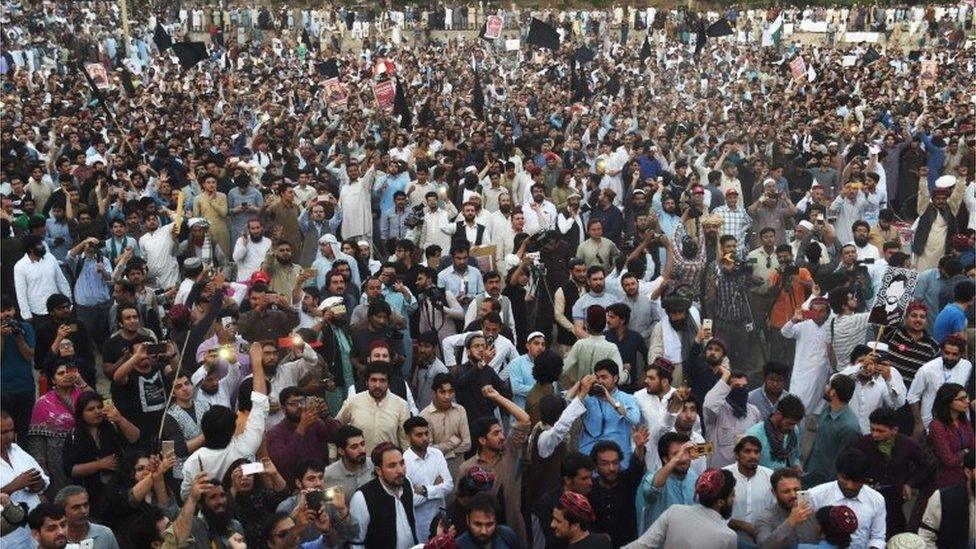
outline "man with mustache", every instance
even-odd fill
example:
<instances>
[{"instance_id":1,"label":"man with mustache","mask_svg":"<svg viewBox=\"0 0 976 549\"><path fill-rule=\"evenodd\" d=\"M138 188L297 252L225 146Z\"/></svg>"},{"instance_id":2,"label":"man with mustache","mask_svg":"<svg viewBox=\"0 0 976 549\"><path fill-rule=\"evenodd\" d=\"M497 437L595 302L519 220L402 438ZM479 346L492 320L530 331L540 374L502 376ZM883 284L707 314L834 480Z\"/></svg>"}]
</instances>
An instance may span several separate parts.
<instances>
[{"instance_id":1,"label":"man with mustache","mask_svg":"<svg viewBox=\"0 0 976 549\"><path fill-rule=\"evenodd\" d=\"M755 524L761 513L775 501L770 481L774 471L759 464L759 457L761 453L761 443L756 437L744 436L735 444L735 462L722 468L732 473L736 481L735 502L733 507L732 518L729 522L730 527L737 532L741 540L751 543L755 543L757 531Z\"/></svg>"},{"instance_id":2,"label":"man with mustache","mask_svg":"<svg viewBox=\"0 0 976 549\"><path fill-rule=\"evenodd\" d=\"M794 546L798 543L815 543L819 538L819 527L811 508L807 502L798 502L797 492L801 490L800 473L795 469L786 467L776 470L769 479L771 489L775 502L762 511L755 523L756 531L756 541L762 547L787 547Z\"/></svg>"},{"instance_id":3,"label":"man with mustache","mask_svg":"<svg viewBox=\"0 0 976 549\"><path fill-rule=\"evenodd\" d=\"M962 358L966 349L966 341L957 335L948 335L941 346L942 352L940 356L928 362L919 369L914 378L908 391L907 400L912 407L915 418L915 430L912 435L917 441L921 438L923 426L926 431L932 419L932 407L938 389L945 383L956 383L966 386L970 377L973 366L969 360Z\"/></svg>"},{"instance_id":4,"label":"man with mustache","mask_svg":"<svg viewBox=\"0 0 976 549\"><path fill-rule=\"evenodd\" d=\"M418 539L413 505L414 493L406 482L406 471L404 457L400 448L387 441L377 445L372 451L371 460L375 468L376 478L362 486L353 496L350 502L350 513L359 527L359 535L349 546L358 548L377 547L406 549L416 544Z\"/></svg>"},{"instance_id":5,"label":"man with mustache","mask_svg":"<svg viewBox=\"0 0 976 549\"><path fill-rule=\"evenodd\" d=\"M697 310L692 309L691 300L683 295L675 293L661 300L661 305L667 316L667 321L658 322L652 329L648 357L649 364L661 356L670 361L673 366L672 373L672 386L679 386L683 384L684 378L684 365L689 362L699 328Z\"/></svg>"},{"instance_id":6,"label":"man with mustache","mask_svg":"<svg viewBox=\"0 0 976 549\"><path fill-rule=\"evenodd\" d=\"M718 549L732 549L737 547L737 536L727 523L733 512L736 480L730 471L710 468L704 471L696 480L694 491L699 503L687 505L672 505L656 520L646 532L633 542L625 546L626 549L647 549L659 547L706 547Z\"/></svg>"},{"instance_id":7,"label":"man with mustache","mask_svg":"<svg viewBox=\"0 0 976 549\"><path fill-rule=\"evenodd\" d=\"M857 528L851 537L850 547L861 547L882 548L886 547L886 523L885 514L886 504L884 498L879 492L867 485L869 481L868 475L871 467L868 457L861 451L855 448L847 448L836 457L836 480L818 485L809 490L811 509L815 512L824 506L844 505L853 510L857 518Z\"/></svg>"},{"instance_id":8,"label":"man with mustache","mask_svg":"<svg viewBox=\"0 0 976 549\"><path fill-rule=\"evenodd\" d=\"M63 549L67 544L67 528L64 510L59 506L51 503L42 503L28 515L28 521L33 539L39 549Z\"/></svg>"}]
</instances>

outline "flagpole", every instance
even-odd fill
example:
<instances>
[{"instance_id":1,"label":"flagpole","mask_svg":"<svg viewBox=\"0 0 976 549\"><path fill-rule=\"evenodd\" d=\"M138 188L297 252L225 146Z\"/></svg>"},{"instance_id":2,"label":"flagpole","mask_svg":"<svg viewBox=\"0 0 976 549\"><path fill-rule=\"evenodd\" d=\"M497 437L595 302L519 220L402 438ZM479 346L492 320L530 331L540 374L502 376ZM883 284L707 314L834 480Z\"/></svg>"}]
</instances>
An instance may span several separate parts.
<instances>
[{"instance_id":1,"label":"flagpole","mask_svg":"<svg viewBox=\"0 0 976 549\"><path fill-rule=\"evenodd\" d=\"M128 0L120 0L120 13L122 28L122 32L125 43L127 46L130 33L130 28L129 24L127 4L128 4Z\"/></svg>"}]
</instances>

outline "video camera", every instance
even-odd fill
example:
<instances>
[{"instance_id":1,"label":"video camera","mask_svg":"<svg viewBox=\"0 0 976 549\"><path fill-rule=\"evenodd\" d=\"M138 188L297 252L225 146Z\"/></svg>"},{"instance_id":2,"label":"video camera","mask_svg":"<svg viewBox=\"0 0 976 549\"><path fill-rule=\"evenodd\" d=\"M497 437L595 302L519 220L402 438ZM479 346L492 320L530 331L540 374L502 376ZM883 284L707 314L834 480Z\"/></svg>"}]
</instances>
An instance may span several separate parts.
<instances>
[{"instance_id":1,"label":"video camera","mask_svg":"<svg viewBox=\"0 0 976 549\"><path fill-rule=\"evenodd\" d=\"M419 204L412 207L404 221L404 225L409 228L412 229L424 224L424 212L425 204Z\"/></svg>"}]
</instances>

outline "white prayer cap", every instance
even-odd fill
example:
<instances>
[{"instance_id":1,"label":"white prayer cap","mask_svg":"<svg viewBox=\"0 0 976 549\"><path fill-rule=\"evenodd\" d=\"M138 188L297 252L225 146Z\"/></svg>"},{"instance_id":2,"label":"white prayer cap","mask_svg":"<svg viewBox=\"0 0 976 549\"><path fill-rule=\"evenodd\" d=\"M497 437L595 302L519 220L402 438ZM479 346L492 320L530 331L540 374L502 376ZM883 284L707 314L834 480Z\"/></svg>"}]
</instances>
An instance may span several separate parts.
<instances>
[{"instance_id":1,"label":"white prayer cap","mask_svg":"<svg viewBox=\"0 0 976 549\"><path fill-rule=\"evenodd\" d=\"M889 349L888 345L885 343L873 341L870 341L865 344L874 351L879 352L887 352Z\"/></svg>"},{"instance_id":2,"label":"white prayer cap","mask_svg":"<svg viewBox=\"0 0 976 549\"><path fill-rule=\"evenodd\" d=\"M204 228L209 227L209 222L204 218L200 217L191 218L188 222L188 226L192 228L192 227L203 224Z\"/></svg>"},{"instance_id":3,"label":"white prayer cap","mask_svg":"<svg viewBox=\"0 0 976 549\"><path fill-rule=\"evenodd\" d=\"M534 331L528 335L526 340L527 342L537 337L541 337L545 340L547 339L543 333L539 331Z\"/></svg>"},{"instance_id":4,"label":"white prayer cap","mask_svg":"<svg viewBox=\"0 0 976 549\"><path fill-rule=\"evenodd\" d=\"M798 227L801 227L811 232L814 228L813 224L809 221L807 220L803 220L798 223Z\"/></svg>"},{"instance_id":5,"label":"white prayer cap","mask_svg":"<svg viewBox=\"0 0 976 549\"><path fill-rule=\"evenodd\" d=\"M935 189L951 189L956 183L956 177L952 175L944 175L936 179L935 184Z\"/></svg>"},{"instance_id":6,"label":"white prayer cap","mask_svg":"<svg viewBox=\"0 0 976 549\"><path fill-rule=\"evenodd\" d=\"M318 241L319 244L337 244L338 242L337 238L332 233L327 233L322 236Z\"/></svg>"},{"instance_id":7,"label":"white prayer cap","mask_svg":"<svg viewBox=\"0 0 976 549\"><path fill-rule=\"evenodd\" d=\"M320 310L324 310L340 305L344 304L344 299L340 296L332 296L325 299L320 303L319 308Z\"/></svg>"}]
</instances>

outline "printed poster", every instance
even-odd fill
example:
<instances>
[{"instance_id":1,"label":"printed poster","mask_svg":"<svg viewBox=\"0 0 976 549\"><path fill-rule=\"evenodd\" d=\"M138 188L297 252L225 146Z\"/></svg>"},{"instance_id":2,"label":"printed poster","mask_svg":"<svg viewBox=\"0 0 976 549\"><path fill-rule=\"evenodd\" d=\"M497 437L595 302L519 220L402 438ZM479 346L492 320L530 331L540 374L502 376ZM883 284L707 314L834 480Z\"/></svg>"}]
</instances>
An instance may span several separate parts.
<instances>
[{"instance_id":1,"label":"printed poster","mask_svg":"<svg viewBox=\"0 0 976 549\"><path fill-rule=\"evenodd\" d=\"M394 82L390 80L379 82L373 84L372 88L377 106L380 110L392 108L395 98L396 93L395 89Z\"/></svg>"},{"instance_id":2,"label":"printed poster","mask_svg":"<svg viewBox=\"0 0 976 549\"><path fill-rule=\"evenodd\" d=\"M330 108L336 111L341 111L346 109L348 103L349 95L348 91L345 86L341 83L337 77L334 77L326 80L323 84L326 102Z\"/></svg>"},{"instance_id":3,"label":"printed poster","mask_svg":"<svg viewBox=\"0 0 976 549\"><path fill-rule=\"evenodd\" d=\"M790 62L790 67L793 79L798 80L805 76L806 72L806 67L805 62L803 58L798 56Z\"/></svg>"},{"instance_id":4,"label":"printed poster","mask_svg":"<svg viewBox=\"0 0 976 549\"><path fill-rule=\"evenodd\" d=\"M85 69L97 88L102 90L109 89L111 86L105 67L98 63L90 63L85 66Z\"/></svg>"},{"instance_id":5,"label":"printed poster","mask_svg":"<svg viewBox=\"0 0 976 549\"><path fill-rule=\"evenodd\" d=\"M911 301L917 284L918 272L914 270L888 267L883 276L881 286L869 315L869 322L883 326L896 326L901 323L908 305Z\"/></svg>"},{"instance_id":6,"label":"printed poster","mask_svg":"<svg viewBox=\"0 0 976 549\"><path fill-rule=\"evenodd\" d=\"M488 39L498 39L501 35L504 21L502 17L497 15L492 15L487 17L486 26L484 37Z\"/></svg>"}]
</instances>

